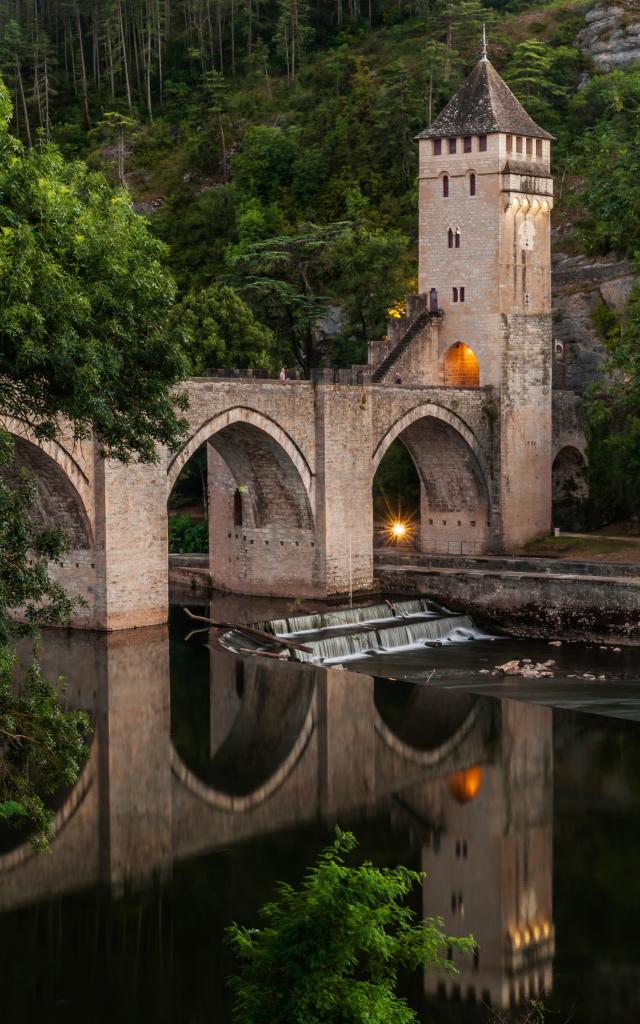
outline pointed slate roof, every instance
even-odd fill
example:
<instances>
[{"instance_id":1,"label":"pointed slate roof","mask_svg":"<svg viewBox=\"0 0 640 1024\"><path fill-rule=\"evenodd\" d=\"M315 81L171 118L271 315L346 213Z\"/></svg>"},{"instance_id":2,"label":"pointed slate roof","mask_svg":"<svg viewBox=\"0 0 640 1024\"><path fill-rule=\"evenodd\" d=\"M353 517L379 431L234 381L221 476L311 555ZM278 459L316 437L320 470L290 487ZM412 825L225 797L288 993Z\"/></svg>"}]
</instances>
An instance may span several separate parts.
<instances>
[{"instance_id":1,"label":"pointed slate roof","mask_svg":"<svg viewBox=\"0 0 640 1024\"><path fill-rule=\"evenodd\" d=\"M418 134L417 139L465 136L500 132L551 140L555 138L537 125L525 110L488 59L483 57L478 63L458 92L449 102L431 126Z\"/></svg>"}]
</instances>

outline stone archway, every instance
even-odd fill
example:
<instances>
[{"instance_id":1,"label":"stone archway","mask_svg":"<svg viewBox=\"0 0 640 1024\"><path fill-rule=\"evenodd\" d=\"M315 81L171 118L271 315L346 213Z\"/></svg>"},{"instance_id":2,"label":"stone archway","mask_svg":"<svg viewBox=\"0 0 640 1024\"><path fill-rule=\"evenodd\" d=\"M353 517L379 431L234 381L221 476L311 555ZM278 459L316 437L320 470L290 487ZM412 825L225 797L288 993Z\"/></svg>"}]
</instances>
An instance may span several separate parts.
<instances>
[{"instance_id":1,"label":"stone archway","mask_svg":"<svg viewBox=\"0 0 640 1024\"><path fill-rule=\"evenodd\" d=\"M168 483L170 489L188 459L202 444L206 444L207 456L209 540L209 568L213 584L221 589L244 593L263 594L285 593L310 594L314 592L314 574L318 553L316 546L314 506L314 479L306 459L288 434L274 421L253 409L235 406L200 425L192 434L184 448L171 462L168 469Z\"/></svg>"},{"instance_id":2,"label":"stone archway","mask_svg":"<svg viewBox=\"0 0 640 1024\"><path fill-rule=\"evenodd\" d=\"M457 342L445 352L443 364L444 385L451 387L469 387L478 388L480 384L480 367L478 359L474 351L467 345L462 342Z\"/></svg>"},{"instance_id":3,"label":"stone archway","mask_svg":"<svg viewBox=\"0 0 640 1024\"><path fill-rule=\"evenodd\" d=\"M420 548L426 552L448 554L478 554L487 549L490 533L491 505L487 471L479 444L473 433L463 421L449 410L430 404L415 408L397 420L378 445L373 458L374 473L391 443L398 439L404 444L412 458L421 481L420 520Z\"/></svg>"},{"instance_id":4,"label":"stone archway","mask_svg":"<svg viewBox=\"0 0 640 1024\"><path fill-rule=\"evenodd\" d=\"M13 435L15 459L14 468L3 471L6 478L15 478L24 469L35 483L34 502L31 516L40 529L56 528L64 531L69 540L71 551L89 550L94 546L93 530L87 509L74 480L76 468L68 454L61 448L57 459L34 442L19 435Z\"/></svg>"},{"instance_id":5,"label":"stone archway","mask_svg":"<svg viewBox=\"0 0 640 1024\"><path fill-rule=\"evenodd\" d=\"M553 525L567 531L579 531L585 528L584 515L584 503L588 496L588 485L586 477L586 462L581 452L574 446L566 445L557 452L552 465L552 513Z\"/></svg>"}]
</instances>

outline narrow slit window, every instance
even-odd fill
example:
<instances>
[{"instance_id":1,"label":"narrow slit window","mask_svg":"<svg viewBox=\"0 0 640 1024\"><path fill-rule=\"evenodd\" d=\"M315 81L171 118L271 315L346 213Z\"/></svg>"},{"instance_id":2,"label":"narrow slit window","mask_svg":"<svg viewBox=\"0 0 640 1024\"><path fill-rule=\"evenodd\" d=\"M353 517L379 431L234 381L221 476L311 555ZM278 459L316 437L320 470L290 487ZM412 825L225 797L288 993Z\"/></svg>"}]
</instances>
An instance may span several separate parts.
<instances>
[{"instance_id":1,"label":"narrow slit window","mask_svg":"<svg viewBox=\"0 0 640 1024\"><path fill-rule=\"evenodd\" d=\"M476 177L475 173L471 173L469 179L469 189L471 197L476 195Z\"/></svg>"},{"instance_id":2,"label":"narrow slit window","mask_svg":"<svg viewBox=\"0 0 640 1024\"><path fill-rule=\"evenodd\" d=\"M468 153L472 151L472 136L468 136L464 137L463 144L464 153Z\"/></svg>"},{"instance_id":3,"label":"narrow slit window","mask_svg":"<svg viewBox=\"0 0 640 1024\"><path fill-rule=\"evenodd\" d=\"M237 488L234 494L234 525L238 527L243 525L243 513L242 496L240 491Z\"/></svg>"},{"instance_id":4,"label":"narrow slit window","mask_svg":"<svg viewBox=\"0 0 640 1024\"><path fill-rule=\"evenodd\" d=\"M442 139L434 139L433 144L433 155L437 156L441 155L442 149Z\"/></svg>"},{"instance_id":5,"label":"narrow slit window","mask_svg":"<svg viewBox=\"0 0 640 1024\"><path fill-rule=\"evenodd\" d=\"M516 153L521 154L523 150L523 141L522 137L518 136L516 138Z\"/></svg>"},{"instance_id":6,"label":"narrow slit window","mask_svg":"<svg viewBox=\"0 0 640 1024\"><path fill-rule=\"evenodd\" d=\"M541 139L536 139L536 158L542 158L543 154L543 144Z\"/></svg>"},{"instance_id":7,"label":"narrow slit window","mask_svg":"<svg viewBox=\"0 0 640 1024\"><path fill-rule=\"evenodd\" d=\"M456 153L457 145L457 141L454 137L454 139L449 139L448 149L450 154L454 154Z\"/></svg>"},{"instance_id":8,"label":"narrow slit window","mask_svg":"<svg viewBox=\"0 0 640 1024\"><path fill-rule=\"evenodd\" d=\"M464 287L460 287L459 292L459 298L460 302L464 302L465 300L465 289Z\"/></svg>"},{"instance_id":9,"label":"narrow slit window","mask_svg":"<svg viewBox=\"0 0 640 1024\"><path fill-rule=\"evenodd\" d=\"M449 177L446 175L444 175L442 181L442 191L443 197L447 198L449 195Z\"/></svg>"},{"instance_id":10,"label":"narrow slit window","mask_svg":"<svg viewBox=\"0 0 640 1024\"><path fill-rule=\"evenodd\" d=\"M448 233L448 246L449 248L453 248L454 242L454 236L453 232L451 228L449 228Z\"/></svg>"},{"instance_id":11,"label":"narrow slit window","mask_svg":"<svg viewBox=\"0 0 640 1024\"><path fill-rule=\"evenodd\" d=\"M460 232L458 228L455 233L455 248L458 249L460 248Z\"/></svg>"},{"instance_id":12,"label":"narrow slit window","mask_svg":"<svg viewBox=\"0 0 640 1024\"><path fill-rule=\"evenodd\" d=\"M527 136L526 141L526 155L530 157L532 156L533 148L533 140Z\"/></svg>"},{"instance_id":13,"label":"narrow slit window","mask_svg":"<svg viewBox=\"0 0 640 1024\"><path fill-rule=\"evenodd\" d=\"M511 134L507 134L506 139L506 147L507 153L511 153L513 149L513 137Z\"/></svg>"},{"instance_id":14,"label":"narrow slit window","mask_svg":"<svg viewBox=\"0 0 640 1024\"><path fill-rule=\"evenodd\" d=\"M478 137L479 141L479 151L487 151L487 135L481 135Z\"/></svg>"},{"instance_id":15,"label":"narrow slit window","mask_svg":"<svg viewBox=\"0 0 640 1024\"><path fill-rule=\"evenodd\" d=\"M453 290L453 302L456 303L458 302L458 289L457 287L453 287L452 292Z\"/></svg>"}]
</instances>

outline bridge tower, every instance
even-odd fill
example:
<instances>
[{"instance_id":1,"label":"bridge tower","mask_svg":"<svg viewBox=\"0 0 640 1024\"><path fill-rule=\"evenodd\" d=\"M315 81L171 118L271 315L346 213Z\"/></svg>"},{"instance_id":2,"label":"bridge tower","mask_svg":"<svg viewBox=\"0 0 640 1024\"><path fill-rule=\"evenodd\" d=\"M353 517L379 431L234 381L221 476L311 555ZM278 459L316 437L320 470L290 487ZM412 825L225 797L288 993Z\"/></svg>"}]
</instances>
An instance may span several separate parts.
<instances>
[{"instance_id":1,"label":"bridge tower","mask_svg":"<svg viewBox=\"0 0 640 1024\"><path fill-rule=\"evenodd\" d=\"M419 384L488 388L487 407L494 416L500 461L496 468L496 501L501 519L497 533L508 550L551 528L551 398L552 344L550 254L550 212L553 201L550 155L552 137L532 120L489 61L485 53L464 84L431 126L419 134L419 290L425 309L432 309L436 289L438 318L431 317Z\"/></svg>"}]
</instances>

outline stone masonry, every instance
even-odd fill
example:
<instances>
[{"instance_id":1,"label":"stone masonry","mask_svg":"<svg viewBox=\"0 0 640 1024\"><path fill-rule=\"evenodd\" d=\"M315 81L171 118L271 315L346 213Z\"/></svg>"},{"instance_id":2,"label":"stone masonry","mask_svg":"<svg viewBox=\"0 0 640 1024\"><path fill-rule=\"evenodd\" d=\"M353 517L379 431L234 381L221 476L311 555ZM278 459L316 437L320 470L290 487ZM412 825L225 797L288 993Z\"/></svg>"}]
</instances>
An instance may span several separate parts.
<instances>
[{"instance_id":1,"label":"stone masonry","mask_svg":"<svg viewBox=\"0 0 640 1024\"><path fill-rule=\"evenodd\" d=\"M421 482L420 546L423 551L460 556L512 550L551 527L551 487L553 458L565 459L553 472L564 488L583 458L575 405L553 399L550 302L550 136L532 121L485 58L434 124L420 135L420 208L419 295L408 298L405 318L390 325L388 338L371 346L369 366L315 372L311 381L275 381L231 374L187 381L188 431L180 452L162 452L157 464L122 466L103 459L93 442L76 443L63 433L56 444L39 445L17 425L8 424L19 439L18 457L38 478L42 518L69 527L73 548L54 574L86 603L77 610L76 625L109 630L166 622L168 601L167 499L184 464L203 444L207 444L211 580L216 588L237 593L321 597L370 588L373 583L373 477L391 443L399 439L411 454Z\"/></svg>"}]
</instances>

